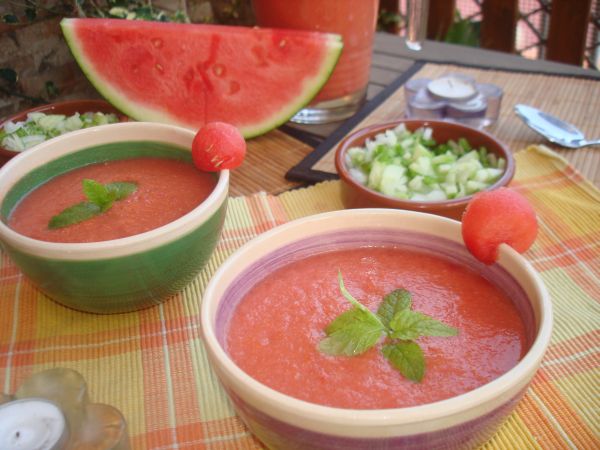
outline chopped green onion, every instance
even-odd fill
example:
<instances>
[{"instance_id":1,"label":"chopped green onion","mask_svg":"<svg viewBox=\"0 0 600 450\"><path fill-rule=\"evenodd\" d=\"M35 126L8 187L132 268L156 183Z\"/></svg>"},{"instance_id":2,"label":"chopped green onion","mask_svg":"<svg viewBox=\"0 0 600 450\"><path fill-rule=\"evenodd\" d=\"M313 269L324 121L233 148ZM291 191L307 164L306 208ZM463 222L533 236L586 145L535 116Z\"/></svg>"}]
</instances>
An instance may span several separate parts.
<instances>
[{"instance_id":1,"label":"chopped green onion","mask_svg":"<svg viewBox=\"0 0 600 450\"><path fill-rule=\"evenodd\" d=\"M464 138L449 141L438 145L432 137L433 130L428 127L411 132L402 124L394 129L388 129L366 141L364 147L352 147L346 152L345 163L352 178L359 183L386 195L397 198L419 201L440 201L463 197L485 189L497 181L502 175L506 166L506 161L484 147L475 148Z\"/></svg>"}]
</instances>

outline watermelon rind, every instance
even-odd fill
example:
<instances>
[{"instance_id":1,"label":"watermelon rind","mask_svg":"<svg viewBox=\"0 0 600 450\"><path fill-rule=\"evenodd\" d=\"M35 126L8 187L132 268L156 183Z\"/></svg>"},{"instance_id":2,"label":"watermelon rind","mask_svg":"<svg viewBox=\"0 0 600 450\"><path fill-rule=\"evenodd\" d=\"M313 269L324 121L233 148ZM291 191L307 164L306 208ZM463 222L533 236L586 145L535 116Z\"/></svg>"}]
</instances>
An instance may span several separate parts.
<instances>
[{"instance_id":1,"label":"watermelon rind","mask_svg":"<svg viewBox=\"0 0 600 450\"><path fill-rule=\"evenodd\" d=\"M110 83L103 79L101 74L95 69L91 60L85 53L76 34L76 22L83 20L87 21L99 19L82 19L64 18L60 25L71 52L85 75L98 92L109 102L125 114L136 120L171 124L195 130L204 124L192 124L160 108L138 102L127 97L126 93L120 90ZM246 139L261 135L285 123L314 98L330 77L342 52L343 45L341 37L337 34L323 33L321 37L326 51L317 74L304 83L305 88L297 94L294 101L283 105L281 109L273 112L270 116L253 124L247 125L235 124ZM228 117L222 117L222 121L230 121Z\"/></svg>"}]
</instances>

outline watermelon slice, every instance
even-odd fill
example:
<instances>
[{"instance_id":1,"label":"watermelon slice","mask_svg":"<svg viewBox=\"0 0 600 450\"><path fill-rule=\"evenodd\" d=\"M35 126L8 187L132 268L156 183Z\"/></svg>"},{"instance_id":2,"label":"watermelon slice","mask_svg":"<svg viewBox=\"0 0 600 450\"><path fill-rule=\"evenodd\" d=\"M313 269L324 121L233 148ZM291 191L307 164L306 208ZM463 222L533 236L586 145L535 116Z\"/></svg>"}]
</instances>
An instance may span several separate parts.
<instances>
[{"instance_id":1,"label":"watermelon slice","mask_svg":"<svg viewBox=\"0 0 600 450\"><path fill-rule=\"evenodd\" d=\"M136 120L169 123L196 130L208 122L223 121L235 125L245 137L252 137L266 132L285 122L312 99L328 79L339 57L343 45L339 35L304 31L193 24L182 24L112 19L62 19L61 26L71 50L83 71L96 88L106 99L123 112Z\"/></svg>"}]
</instances>

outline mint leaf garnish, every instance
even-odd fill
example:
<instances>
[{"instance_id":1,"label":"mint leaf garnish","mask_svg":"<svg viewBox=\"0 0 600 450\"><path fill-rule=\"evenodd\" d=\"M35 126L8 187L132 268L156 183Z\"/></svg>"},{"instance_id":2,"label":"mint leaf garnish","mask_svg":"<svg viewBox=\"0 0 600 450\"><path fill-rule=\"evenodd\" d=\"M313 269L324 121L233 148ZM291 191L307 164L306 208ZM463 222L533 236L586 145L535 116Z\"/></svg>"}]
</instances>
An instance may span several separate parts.
<instances>
[{"instance_id":1,"label":"mint leaf garnish","mask_svg":"<svg viewBox=\"0 0 600 450\"><path fill-rule=\"evenodd\" d=\"M404 289L396 289L384 297L383 301L377 310L377 314L381 319L384 325L388 328L390 322L396 313L402 310L410 309L412 305L412 300L410 292Z\"/></svg>"},{"instance_id":2,"label":"mint leaf garnish","mask_svg":"<svg viewBox=\"0 0 600 450\"><path fill-rule=\"evenodd\" d=\"M90 202L95 204L99 206L103 212L110 208L114 199L114 196L110 194L106 186L93 180L89 179L84 179L82 183L83 185L83 190L85 195Z\"/></svg>"},{"instance_id":3,"label":"mint leaf garnish","mask_svg":"<svg viewBox=\"0 0 600 450\"><path fill-rule=\"evenodd\" d=\"M383 331L384 327L379 318L367 308L355 299L346 289L340 272L338 272L338 279L340 290L343 295L350 303L354 305L353 308L341 314L328 325L325 330L327 337L319 343L319 349L323 352L330 355L336 355L355 356L363 353L375 345L380 338Z\"/></svg>"},{"instance_id":4,"label":"mint leaf garnish","mask_svg":"<svg viewBox=\"0 0 600 450\"><path fill-rule=\"evenodd\" d=\"M83 191L88 201L81 202L65 209L55 216L51 218L48 224L48 228L53 229L61 228L85 221L102 213L110 209L115 201L123 200L137 190L137 184L132 182L117 182L109 183L105 185L90 179L84 179L82 183L83 187Z\"/></svg>"},{"instance_id":5,"label":"mint leaf garnish","mask_svg":"<svg viewBox=\"0 0 600 450\"><path fill-rule=\"evenodd\" d=\"M458 330L420 312L412 311L412 298L410 292L404 289L397 289L386 295L375 314L353 297L345 288L340 271L338 277L340 293L354 306L333 320L325 329L326 337L319 342L319 350L329 355L355 356L363 353L377 344L383 334L387 336L385 344L382 348L382 353L401 374L412 381L420 382L423 378L425 370L425 358L421 348L415 340L422 336L435 336L442 337L457 336Z\"/></svg>"},{"instance_id":6,"label":"mint leaf garnish","mask_svg":"<svg viewBox=\"0 0 600 450\"><path fill-rule=\"evenodd\" d=\"M369 314L373 316L373 319L379 322L379 318L357 300L349 293L345 287L341 273L341 271L338 271L338 279L340 291L345 298L353 304L356 308L360 309Z\"/></svg>"},{"instance_id":7,"label":"mint leaf garnish","mask_svg":"<svg viewBox=\"0 0 600 450\"><path fill-rule=\"evenodd\" d=\"M422 381L425 370L425 360L423 352L419 345L412 341L404 341L386 345L382 349L382 353L403 376L413 381L418 382Z\"/></svg>"},{"instance_id":8,"label":"mint leaf garnish","mask_svg":"<svg viewBox=\"0 0 600 450\"><path fill-rule=\"evenodd\" d=\"M59 214L51 218L48 225L49 229L55 229L65 227L91 218L101 213L102 211L98 205L90 202L81 202L65 209Z\"/></svg>"},{"instance_id":9,"label":"mint leaf garnish","mask_svg":"<svg viewBox=\"0 0 600 450\"><path fill-rule=\"evenodd\" d=\"M450 327L422 313L406 309L396 313L388 325L393 332L389 335L393 338L405 340L414 340L421 336L438 336L443 337L454 336L458 334L457 328Z\"/></svg>"},{"instance_id":10,"label":"mint leaf garnish","mask_svg":"<svg viewBox=\"0 0 600 450\"><path fill-rule=\"evenodd\" d=\"M384 329L380 322L369 312L366 312L359 308L355 307L340 315L332 322L327 326L326 331L327 337L319 343L319 349L324 353L331 355L336 355L355 356L363 353L375 345L381 336Z\"/></svg>"},{"instance_id":11,"label":"mint leaf garnish","mask_svg":"<svg viewBox=\"0 0 600 450\"><path fill-rule=\"evenodd\" d=\"M105 185L108 192L113 197L115 201L119 201L125 199L130 195L137 190L137 184L130 182L113 182Z\"/></svg>"}]
</instances>

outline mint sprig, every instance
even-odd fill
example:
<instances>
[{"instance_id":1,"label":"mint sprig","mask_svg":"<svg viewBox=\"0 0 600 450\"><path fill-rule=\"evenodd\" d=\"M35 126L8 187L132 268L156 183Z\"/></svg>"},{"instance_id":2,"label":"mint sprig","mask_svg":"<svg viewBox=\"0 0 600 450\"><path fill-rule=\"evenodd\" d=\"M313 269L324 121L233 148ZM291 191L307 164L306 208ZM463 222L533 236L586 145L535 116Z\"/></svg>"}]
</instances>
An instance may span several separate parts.
<instances>
[{"instance_id":1,"label":"mint sprig","mask_svg":"<svg viewBox=\"0 0 600 450\"><path fill-rule=\"evenodd\" d=\"M423 352L420 346L415 341L402 341L391 344L383 345L382 351L383 355L389 360L393 367L397 369L403 376L413 381L420 382L424 376L425 370L425 360Z\"/></svg>"},{"instance_id":2,"label":"mint sprig","mask_svg":"<svg viewBox=\"0 0 600 450\"><path fill-rule=\"evenodd\" d=\"M454 328L446 325L422 313L407 309L403 309L395 314L389 324L390 331L389 336L392 338L404 340L415 340L422 336L433 336L444 337L455 336L458 331Z\"/></svg>"},{"instance_id":3,"label":"mint sprig","mask_svg":"<svg viewBox=\"0 0 600 450\"><path fill-rule=\"evenodd\" d=\"M62 228L91 218L101 213L102 211L101 207L94 203L88 202L81 202L65 209L57 215L51 218L48 224L48 228L53 229Z\"/></svg>"},{"instance_id":4,"label":"mint sprig","mask_svg":"<svg viewBox=\"0 0 600 450\"><path fill-rule=\"evenodd\" d=\"M411 294L407 291L403 289L396 289L385 296L377 311L377 315L379 316L386 327L389 327L391 321L396 313L403 310L410 309L412 306L412 301Z\"/></svg>"},{"instance_id":5,"label":"mint sprig","mask_svg":"<svg viewBox=\"0 0 600 450\"><path fill-rule=\"evenodd\" d=\"M384 333L386 338L381 352L401 374L412 381L421 382L425 372L425 358L421 348L416 341L419 337L426 336L448 337L458 335L458 330L420 312L412 311L412 298L410 292L404 289L397 289L385 296L376 313L372 312L353 297L345 288L340 271L338 277L341 294L354 306L350 310L346 311L333 320L325 329L326 337L319 342L319 350L329 355L355 356L365 352L377 344Z\"/></svg>"},{"instance_id":6,"label":"mint sprig","mask_svg":"<svg viewBox=\"0 0 600 450\"><path fill-rule=\"evenodd\" d=\"M116 182L105 184L100 183L90 179L85 179L82 181L84 194L88 201L81 202L67 208L51 218L48 224L48 228L53 229L61 228L85 221L102 213L110 209L115 201L123 200L137 190L137 184L132 182Z\"/></svg>"},{"instance_id":7,"label":"mint sprig","mask_svg":"<svg viewBox=\"0 0 600 450\"><path fill-rule=\"evenodd\" d=\"M323 352L330 355L337 355L354 356L363 353L376 344L385 328L380 319L367 308L355 299L352 296L345 288L341 274L340 272L338 275L340 290L345 298L353 304L353 308L341 314L328 325L325 331L328 336L319 343L319 349Z\"/></svg>"}]
</instances>

